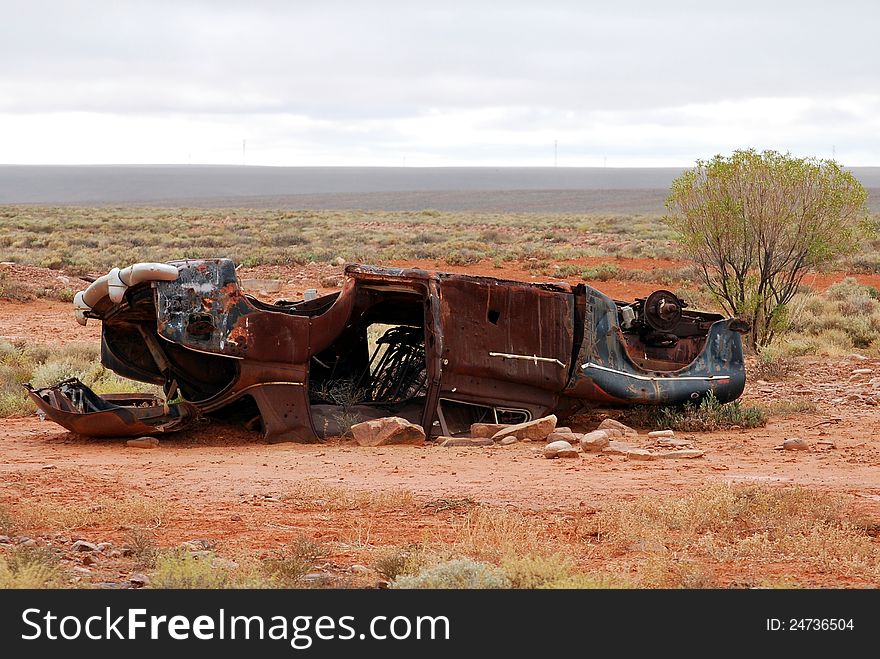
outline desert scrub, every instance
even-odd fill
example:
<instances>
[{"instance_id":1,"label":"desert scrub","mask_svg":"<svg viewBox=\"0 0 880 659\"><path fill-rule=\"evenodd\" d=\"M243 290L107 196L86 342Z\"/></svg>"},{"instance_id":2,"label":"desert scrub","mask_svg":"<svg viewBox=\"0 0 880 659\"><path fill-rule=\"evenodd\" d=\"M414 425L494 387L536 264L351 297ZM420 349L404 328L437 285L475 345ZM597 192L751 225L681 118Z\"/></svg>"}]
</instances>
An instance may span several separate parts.
<instances>
[{"instance_id":1,"label":"desert scrub","mask_svg":"<svg viewBox=\"0 0 880 659\"><path fill-rule=\"evenodd\" d=\"M572 581L574 573L574 566L572 560L562 554L542 555L527 554L523 555L512 554L503 558L500 566L510 582L510 588L521 589L554 588L559 583L567 583Z\"/></svg>"},{"instance_id":2,"label":"desert scrub","mask_svg":"<svg viewBox=\"0 0 880 659\"><path fill-rule=\"evenodd\" d=\"M733 427L746 428L764 427L767 419L765 411L760 407L748 405L739 400L722 404L711 392L697 404L687 403L681 406L636 406L625 412L621 418L624 422L637 427L656 429L670 429L688 432L699 431L711 431Z\"/></svg>"},{"instance_id":3,"label":"desert scrub","mask_svg":"<svg viewBox=\"0 0 880 659\"><path fill-rule=\"evenodd\" d=\"M410 545L402 547L397 547L387 550L374 561L374 568L383 578L389 581L393 581L401 576L417 574L427 564L426 549L420 545Z\"/></svg>"},{"instance_id":4,"label":"desert scrub","mask_svg":"<svg viewBox=\"0 0 880 659\"><path fill-rule=\"evenodd\" d=\"M778 346L769 345L757 350L754 368L749 375L750 378L765 380L782 380L789 376L795 368L791 356Z\"/></svg>"},{"instance_id":5,"label":"desert scrub","mask_svg":"<svg viewBox=\"0 0 880 659\"><path fill-rule=\"evenodd\" d=\"M58 588L64 585L64 574L57 554L49 549L37 547L17 547L0 556L0 589L27 589Z\"/></svg>"},{"instance_id":6,"label":"desert scrub","mask_svg":"<svg viewBox=\"0 0 880 659\"><path fill-rule=\"evenodd\" d=\"M326 548L311 539L300 537L290 543L275 550L272 556L262 561L262 572L276 587L295 587L301 584L301 580L314 566L317 560L327 556L328 552Z\"/></svg>"},{"instance_id":7,"label":"desert scrub","mask_svg":"<svg viewBox=\"0 0 880 659\"><path fill-rule=\"evenodd\" d=\"M399 589L499 589L510 588L511 583L501 568L488 563L481 562L470 559L455 559L426 568L416 575L399 577L392 582L392 587Z\"/></svg>"},{"instance_id":8,"label":"desert scrub","mask_svg":"<svg viewBox=\"0 0 880 659\"><path fill-rule=\"evenodd\" d=\"M72 274L99 273L136 262L227 256L246 266L334 261L339 256L350 262L380 263L404 259L435 259L459 266L493 258L505 261L536 256L554 261L606 255L639 247L650 253L668 253L669 230L654 216L611 216L571 213L508 213L425 211L291 211L285 210L35 207L0 207L0 246L6 260L67 271Z\"/></svg>"},{"instance_id":9,"label":"desert scrub","mask_svg":"<svg viewBox=\"0 0 880 659\"><path fill-rule=\"evenodd\" d=\"M42 344L12 343L0 338L0 417L19 416L31 413L36 409L22 385L29 382L36 388L53 385L60 381L71 378L78 378L97 393L143 392L158 393L157 387L120 377L100 364L100 346L96 344L74 343L61 346L51 346Z\"/></svg>"},{"instance_id":10,"label":"desert scrub","mask_svg":"<svg viewBox=\"0 0 880 659\"><path fill-rule=\"evenodd\" d=\"M139 567L146 568L154 568L159 554L159 549L151 532L139 527L131 528L126 534L125 539L125 547L131 552L131 556Z\"/></svg>"},{"instance_id":11,"label":"desert scrub","mask_svg":"<svg viewBox=\"0 0 880 659\"><path fill-rule=\"evenodd\" d=\"M765 413L768 418L801 414L808 414L817 412L819 408L817 404L814 400L807 398L794 398L785 400L773 401L759 406Z\"/></svg>"},{"instance_id":12,"label":"desert scrub","mask_svg":"<svg viewBox=\"0 0 880 659\"><path fill-rule=\"evenodd\" d=\"M673 497L644 497L628 502L615 501L587 522L591 526L584 535L590 542L610 545L622 551L636 551L645 556L632 564L632 573L642 587L701 587L718 585L714 569L722 564L791 561L832 574L860 579L876 584L880 582L880 549L870 536L871 529L853 519L847 500L839 496L797 487L778 487L713 484Z\"/></svg>"},{"instance_id":13,"label":"desert scrub","mask_svg":"<svg viewBox=\"0 0 880 659\"><path fill-rule=\"evenodd\" d=\"M558 552L560 548L547 535L547 526L542 520L535 516L518 511L490 506L480 505L469 510L459 518L453 520L453 526L457 540L455 547L459 554L475 557L481 560L497 562L510 555L551 555Z\"/></svg>"},{"instance_id":14,"label":"desert scrub","mask_svg":"<svg viewBox=\"0 0 880 659\"><path fill-rule=\"evenodd\" d=\"M287 492L282 495L282 499L300 510L373 512L394 511L402 511L413 508L415 503L412 491L399 489L383 490L357 490L325 484L317 480L309 479L294 483Z\"/></svg>"},{"instance_id":15,"label":"desert scrub","mask_svg":"<svg viewBox=\"0 0 880 659\"><path fill-rule=\"evenodd\" d=\"M621 272L619 267L614 264L603 263L585 268L581 272L582 279L589 281L606 281L619 278Z\"/></svg>"},{"instance_id":16,"label":"desert scrub","mask_svg":"<svg viewBox=\"0 0 880 659\"><path fill-rule=\"evenodd\" d=\"M219 589L242 588L267 588L274 585L249 567L229 568L219 565L215 566L216 556L210 552L196 555L181 549L174 549L161 552L156 559L156 566L151 578L151 587L170 589Z\"/></svg>"},{"instance_id":17,"label":"desert scrub","mask_svg":"<svg viewBox=\"0 0 880 659\"><path fill-rule=\"evenodd\" d=\"M156 528L161 525L166 504L158 500L132 496L120 496L119 498L99 497L83 502L59 502L46 497L20 497L10 504L7 513L13 521L18 531L38 529L56 531L62 530L67 531L92 527L135 527Z\"/></svg>"},{"instance_id":18,"label":"desert scrub","mask_svg":"<svg viewBox=\"0 0 880 659\"><path fill-rule=\"evenodd\" d=\"M786 331L774 342L773 347L782 354L794 355L805 354L819 354L840 355L849 353L855 350L876 353L880 350L880 292L872 286L863 285L852 277L831 286L822 294L800 293L789 304Z\"/></svg>"}]
</instances>

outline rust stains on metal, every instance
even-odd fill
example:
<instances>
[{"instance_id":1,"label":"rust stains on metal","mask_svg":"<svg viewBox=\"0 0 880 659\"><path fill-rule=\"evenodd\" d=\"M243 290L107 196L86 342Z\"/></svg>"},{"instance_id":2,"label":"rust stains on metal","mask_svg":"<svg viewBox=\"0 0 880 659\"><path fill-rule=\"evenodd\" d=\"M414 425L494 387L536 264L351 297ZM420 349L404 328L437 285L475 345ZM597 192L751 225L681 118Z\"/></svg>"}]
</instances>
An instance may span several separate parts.
<instances>
[{"instance_id":1,"label":"rust stains on metal","mask_svg":"<svg viewBox=\"0 0 880 659\"><path fill-rule=\"evenodd\" d=\"M697 400L711 392L723 402L739 397L745 384L740 321L688 310L686 302L666 290L631 302L615 301L589 286L560 283L530 283L412 269L349 265L341 291L321 297L267 304L241 292L233 263L227 259L172 261L179 275L171 281L166 267L162 279L133 284L116 304L96 291L84 291L84 299L99 299L89 308L78 307L78 315L102 320L102 362L123 376L163 386L167 395L178 392L186 403L179 425L156 421L155 428L179 428L196 413L224 417L261 429L268 441L311 441L345 432L353 422L398 415L422 426L428 436L464 433L474 422L517 423L582 404L674 404ZM133 406L124 404L72 418L60 392L34 392L47 415L75 432L103 436L127 425ZM97 413L122 418L125 422L98 420Z\"/></svg>"}]
</instances>

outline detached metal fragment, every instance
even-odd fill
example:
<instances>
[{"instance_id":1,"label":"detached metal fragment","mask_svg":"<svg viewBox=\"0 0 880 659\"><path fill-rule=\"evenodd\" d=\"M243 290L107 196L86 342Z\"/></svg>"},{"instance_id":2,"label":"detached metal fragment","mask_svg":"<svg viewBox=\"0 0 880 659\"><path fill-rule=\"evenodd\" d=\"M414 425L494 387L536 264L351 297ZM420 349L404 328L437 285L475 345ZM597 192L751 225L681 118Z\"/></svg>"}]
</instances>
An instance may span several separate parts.
<instances>
[{"instance_id":1,"label":"detached metal fragment","mask_svg":"<svg viewBox=\"0 0 880 659\"><path fill-rule=\"evenodd\" d=\"M428 436L451 436L468 430L472 423L520 423L554 412L567 412L583 405L675 404L699 400L710 392L723 402L739 397L746 381L740 334L748 327L738 320L687 309L687 303L667 290L630 302L615 301L590 286L561 283L527 283L422 270L349 265L341 292L267 304L242 292L231 260L214 259L136 265L101 278L76 297L77 318L102 320L102 364L123 376L163 386L167 397L179 393L184 401L161 414L140 415L129 406L81 389L81 398L91 401L88 413L68 410L70 396L54 388L32 392L49 418L84 435L144 435L143 424L166 431L179 428L197 413L222 417L257 429L270 441L311 441L345 432L352 423L394 415L420 425ZM134 415L139 429L128 432Z\"/></svg>"},{"instance_id":2,"label":"detached metal fragment","mask_svg":"<svg viewBox=\"0 0 880 659\"><path fill-rule=\"evenodd\" d=\"M198 409L186 402L167 404L150 394L107 394L100 397L75 377L46 388L34 389L29 385L25 385L31 397L46 417L78 434L97 437L136 437L175 431L189 426L198 416Z\"/></svg>"}]
</instances>

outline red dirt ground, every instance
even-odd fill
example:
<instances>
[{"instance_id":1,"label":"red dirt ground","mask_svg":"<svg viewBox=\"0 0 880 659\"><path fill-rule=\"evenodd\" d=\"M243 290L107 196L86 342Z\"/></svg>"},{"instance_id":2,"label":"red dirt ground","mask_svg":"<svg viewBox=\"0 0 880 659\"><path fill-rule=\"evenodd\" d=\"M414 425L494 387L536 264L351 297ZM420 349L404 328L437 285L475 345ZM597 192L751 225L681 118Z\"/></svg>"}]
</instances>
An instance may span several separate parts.
<instances>
[{"instance_id":1,"label":"red dirt ground","mask_svg":"<svg viewBox=\"0 0 880 659\"><path fill-rule=\"evenodd\" d=\"M264 444L257 434L217 424L163 438L158 450L127 449L122 441L79 438L35 417L0 419L0 505L11 505L22 497L41 497L60 503L87 503L99 497L142 497L165 502L164 519L157 532L160 544L167 545L198 537L218 539L226 552L268 550L303 533L319 540L347 541L357 534L353 549L331 557L340 568L364 560L363 546L400 545L448 535L454 511L427 507L421 515L398 511L328 511L305 507L283 497L297 482L312 481L359 490L385 492L398 489L411 491L419 504L464 498L499 506L512 506L549 521L561 536L573 514L599 510L606 502L649 494L672 495L713 482L795 484L850 496L855 508L880 524L880 412L871 375L852 375L854 368L870 368L880 377L880 361L854 357L817 359L801 364L799 375L778 383L749 382L745 398L750 402L811 401L817 411L772 419L765 429L683 434L707 452L705 459L632 462L620 456L586 454L575 460L545 460L538 444L522 443L504 447L446 449L438 446L362 448L342 439L318 445ZM0 302L0 337L50 342L98 341L101 323L80 327L73 318L71 304L38 300L25 303ZM326 290L317 278L340 273L342 267L310 266L306 275L294 268L265 268L249 270L241 276L284 278L284 295L313 286ZM433 268L515 279L532 280L524 264L510 264L499 270L488 264L450 268L442 264L401 262L395 265ZM645 282L595 282L604 292L631 298L659 287ZM122 541L123 529L92 527L86 532L90 541ZM813 447L810 451L778 451L773 448L792 436L804 437ZM844 277L844 273L816 276L814 286L823 287ZM807 575L811 583L841 585L841 581L818 573ZM680 264L627 261L626 266L670 268ZM818 439L833 439L836 448L820 448ZM879 284L880 277L857 276L862 282Z\"/></svg>"}]
</instances>

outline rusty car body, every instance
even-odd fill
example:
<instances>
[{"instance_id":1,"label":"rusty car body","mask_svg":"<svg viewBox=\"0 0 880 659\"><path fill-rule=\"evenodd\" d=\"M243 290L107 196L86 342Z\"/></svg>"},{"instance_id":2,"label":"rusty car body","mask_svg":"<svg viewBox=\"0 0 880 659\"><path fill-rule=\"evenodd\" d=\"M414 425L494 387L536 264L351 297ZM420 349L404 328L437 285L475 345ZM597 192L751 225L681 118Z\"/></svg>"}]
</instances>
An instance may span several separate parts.
<instances>
[{"instance_id":1,"label":"rusty car body","mask_svg":"<svg viewBox=\"0 0 880 659\"><path fill-rule=\"evenodd\" d=\"M605 406L696 402L711 393L722 403L739 397L746 381L740 332L747 328L740 320L688 310L685 302L666 290L631 302L616 301L590 286L561 283L529 283L424 270L347 265L342 290L312 299L280 300L271 305L243 292L232 260L222 258L136 265L106 274L74 297L78 321L102 320L101 363L125 377L162 386L164 396L97 396L76 379L30 393L43 414L76 433L97 436L131 436L176 431L200 416L217 416L260 429L267 441L312 441L341 433L353 421L397 415L421 425L428 436L465 433L473 422L516 423L589 404Z\"/></svg>"}]
</instances>

